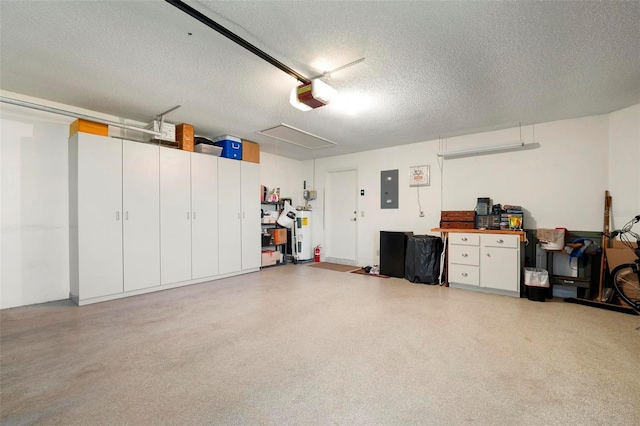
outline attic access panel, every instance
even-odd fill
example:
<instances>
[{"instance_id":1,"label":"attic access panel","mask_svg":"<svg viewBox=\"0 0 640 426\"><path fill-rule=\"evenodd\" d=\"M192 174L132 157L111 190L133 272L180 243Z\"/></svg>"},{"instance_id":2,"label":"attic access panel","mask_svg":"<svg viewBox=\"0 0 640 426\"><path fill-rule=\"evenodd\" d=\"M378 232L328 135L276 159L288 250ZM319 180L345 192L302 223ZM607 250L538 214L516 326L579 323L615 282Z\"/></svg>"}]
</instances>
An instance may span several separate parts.
<instances>
[{"instance_id":1,"label":"attic access panel","mask_svg":"<svg viewBox=\"0 0 640 426\"><path fill-rule=\"evenodd\" d=\"M267 136L289 143L309 149L317 149L337 145L335 142L323 138L293 127L283 123L283 124L267 129L259 131L256 133Z\"/></svg>"}]
</instances>

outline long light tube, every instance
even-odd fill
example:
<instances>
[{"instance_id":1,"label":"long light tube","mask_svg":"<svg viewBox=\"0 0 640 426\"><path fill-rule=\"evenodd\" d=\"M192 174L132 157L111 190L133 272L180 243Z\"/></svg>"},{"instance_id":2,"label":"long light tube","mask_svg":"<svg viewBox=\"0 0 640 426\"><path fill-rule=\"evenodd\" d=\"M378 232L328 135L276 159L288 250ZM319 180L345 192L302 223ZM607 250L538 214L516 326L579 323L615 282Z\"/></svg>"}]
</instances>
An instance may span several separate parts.
<instances>
[{"instance_id":1,"label":"long light tube","mask_svg":"<svg viewBox=\"0 0 640 426\"><path fill-rule=\"evenodd\" d=\"M525 147L524 141L518 141L518 142L500 145L491 146L474 148L466 149L464 150L440 152L436 155L439 157L446 158L471 155L490 152L514 150L521 149Z\"/></svg>"}]
</instances>

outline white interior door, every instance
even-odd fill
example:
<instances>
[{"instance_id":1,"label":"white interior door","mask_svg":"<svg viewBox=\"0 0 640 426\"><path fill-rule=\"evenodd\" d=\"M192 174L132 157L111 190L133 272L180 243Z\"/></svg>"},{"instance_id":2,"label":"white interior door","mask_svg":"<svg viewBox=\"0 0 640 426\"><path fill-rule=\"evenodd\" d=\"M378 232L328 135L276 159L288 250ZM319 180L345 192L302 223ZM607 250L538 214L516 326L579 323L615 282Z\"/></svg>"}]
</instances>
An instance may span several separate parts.
<instances>
[{"instance_id":1,"label":"white interior door","mask_svg":"<svg viewBox=\"0 0 640 426\"><path fill-rule=\"evenodd\" d=\"M242 183L241 190L242 220L242 225L241 229L242 237L242 270L258 268L261 266L261 230L260 207L260 165L256 163L241 161L241 179Z\"/></svg>"},{"instance_id":2,"label":"white interior door","mask_svg":"<svg viewBox=\"0 0 640 426\"><path fill-rule=\"evenodd\" d=\"M191 160L192 226L192 277L195 279L217 275L218 269L218 157L196 153L191 153Z\"/></svg>"},{"instance_id":3,"label":"white interior door","mask_svg":"<svg viewBox=\"0 0 640 426\"><path fill-rule=\"evenodd\" d=\"M78 152L77 167L78 239L78 267L79 299L86 299L123 292L122 222L122 140L89 134L77 133Z\"/></svg>"},{"instance_id":4,"label":"white interior door","mask_svg":"<svg viewBox=\"0 0 640 426\"><path fill-rule=\"evenodd\" d=\"M223 274L241 271L241 258L242 254L241 245L241 196L240 192L241 186L241 176L240 161L222 158L218 159L218 189L219 237L219 273Z\"/></svg>"},{"instance_id":5,"label":"white interior door","mask_svg":"<svg viewBox=\"0 0 640 426\"><path fill-rule=\"evenodd\" d=\"M123 198L124 220L124 290L128 291L146 288L160 285L160 243L159 198L159 147L154 145L128 141L123 141Z\"/></svg>"},{"instance_id":6,"label":"white interior door","mask_svg":"<svg viewBox=\"0 0 640 426\"><path fill-rule=\"evenodd\" d=\"M187 151L165 148L160 148L160 220L161 226L160 230L161 238L160 244L161 250L161 284L168 284L190 280L191 276L191 174L190 167L191 153Z\"/></svg>"},{"instance_id":7,"label":"white interior door","mask_svg":"<svg viewBox=\"0 0 640 426\"><path fill-rule=\"evenodd\" d=\"M325 200L325 213L326 258L340 263L355 264L356 260L357 202L357 170L346 170L327 173Z\"/></svg>"}]
</instances>

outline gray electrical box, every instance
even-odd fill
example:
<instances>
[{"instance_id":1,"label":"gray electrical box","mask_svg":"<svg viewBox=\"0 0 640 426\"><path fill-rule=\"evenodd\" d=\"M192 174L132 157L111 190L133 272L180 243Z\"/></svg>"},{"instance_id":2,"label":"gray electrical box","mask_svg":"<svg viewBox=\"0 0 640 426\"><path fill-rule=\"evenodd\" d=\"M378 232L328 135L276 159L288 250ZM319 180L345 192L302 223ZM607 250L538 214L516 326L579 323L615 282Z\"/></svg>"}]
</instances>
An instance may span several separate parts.
<instances>
[{"instance_id":1,"label":"gray electrical box","mask_svg":"<svg viewBox=\"0 0 640 426\"><path fill-rule=\"evenodd\" d=\"M395 170L381 171L381 209L398 209L398 169Z\"/></svg>"}]
</instances>

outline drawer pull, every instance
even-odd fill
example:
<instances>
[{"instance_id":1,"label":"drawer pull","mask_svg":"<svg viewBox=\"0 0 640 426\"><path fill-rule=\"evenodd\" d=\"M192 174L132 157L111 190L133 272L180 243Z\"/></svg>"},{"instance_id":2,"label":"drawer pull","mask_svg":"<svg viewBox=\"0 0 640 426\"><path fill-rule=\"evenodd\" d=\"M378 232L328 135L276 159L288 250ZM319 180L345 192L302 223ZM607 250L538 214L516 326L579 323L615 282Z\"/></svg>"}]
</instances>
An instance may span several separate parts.
<instances>
[{"instance_id":1,"label":"drawer pull","mask_svg":"<svg viewBox=\"0 0 640 426\"><path fill-rule=\"evenodd\" d=\"M461 238L462 241L466 241L469 240L465 237Z\"/></svg>"},{"instance_id":2,"label":"drawer pull","mask_svg":"<svg viewBox=\"0 0 640 426\"><path fill-rule=\"evenodd\" d=\"M462 273L462 276L466 277L469 275L466 273Z\"/></svg>"},{"instance_id":3,"label":"drawer pull","mask_svg":"<svg viewBox=\"0 0 640 426\"><path fill-rule=\"evenodd\" d=\"M464 253L462 253L462 257L468 257L468 254Z\"/></svg>"},{"instance_id":4,"label":"drawer pull","mask_svg":"<svg viewBox=\"0 0 640 426\"><path fill-rule=\"evenodd\" d=\"M500 239L496 241L498 242L496 243L502 243L505 241L501 239Z\"/></svg>"}]
</instances>

